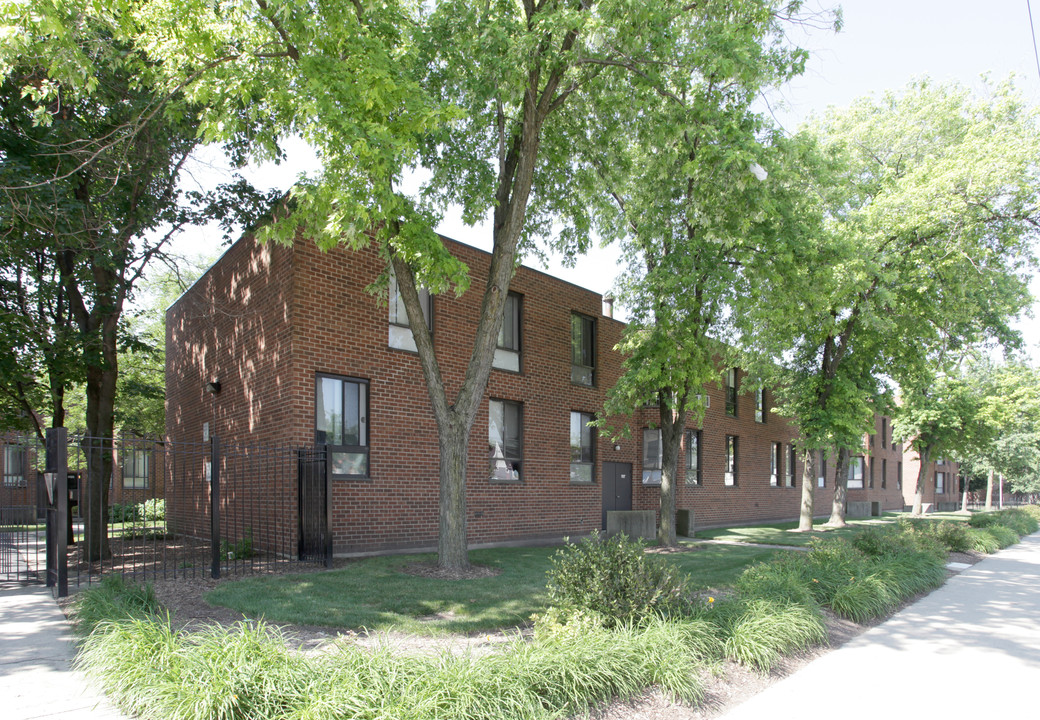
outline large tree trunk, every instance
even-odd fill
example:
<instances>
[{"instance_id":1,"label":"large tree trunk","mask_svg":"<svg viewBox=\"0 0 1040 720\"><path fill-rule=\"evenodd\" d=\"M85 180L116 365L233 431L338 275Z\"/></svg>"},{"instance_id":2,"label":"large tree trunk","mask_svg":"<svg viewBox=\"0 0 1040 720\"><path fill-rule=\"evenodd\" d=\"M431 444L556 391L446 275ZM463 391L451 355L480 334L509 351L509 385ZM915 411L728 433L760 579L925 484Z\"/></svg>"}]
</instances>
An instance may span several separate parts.
<instances>
[{"instance_id":1,"label":"large tree trunk","mask_svg":"<svg viewBox=\"0 0 1040 720\"><path fill-rule=\"evenodd\" d=\"M662 398L660 406L662 454L662 477L660 491L660 518L657 537L660 545L669 547L677 545L675 522L676 508L676 483L682 433L685 425L686 411L674 412ZM670 396L671 391L667 391Z\"/></svg>"},{"instance_id":2,"label":"large tree trunk","mask_svg":"<svg viewBox=\"0 0 1040 720\"><path fill-rule=\"evenodd\" d=\"M452 423L446 428L439 428L440 472L440 488L438 549L439 563L445 567L460 569L468 566L466 499L466 482L468 433L458 427L457 423Z\"/></svg>"},{"instance_id":3,"label":"large tree trunk","mask_svg":"<svg viewBox=\"0 0 1040 720\"><path fill-rule=\"evenodd\" d=\"M925 479L927 476L927 464L929 460L930 451L930 447L925 447L919 450L919 470L916 482L913 508L911 513L915 516L919 516L923 514L923 499Z\"/></svg>"},{"instance_id":4,"label":"large tree trunk","mask_svg":"<svg viewBox=\"0 0 1040 720\"><path fill-rule=\"evenodd\" d=\"M961 493L962 497L961 502L961 512L964 513L968 512L969 491L970 481L969 476L963 476L964 485Z\"/></svg>"},{"instance_id":5,"label":"large tree trunk","mask_svg":"<svg viewBox=\"0 0 1040 720\"><path fill-rule=\"evenodd\" d=\"M986 494L984 509L987 511L992 511L993 486L994 482L994 473L993 468L989 469L987 477Z\"/></svg>"},{"instance_id":6,"label":"large tree trunk","mask_svg":"<svg viewBox=\"0 0 1040 720\"><path fill-rule=\"evenodd\" d=\"M840 528L846 526L845 513L845 508L847 496L847 479L850 454L848 449L840 448L838 452L835 472L834 493L830 518L826 524L830 527Z\"/></svg>"},{"instance_id":7,"label":"large tree trunk","mask_svg":"<svg viewBox=\"0 0 1040 720\"><path fill-rule=\"evenodd\" d=\"M805 450L803 457L803 467L800 510L798 532L809 532L813 530L815 486L816 482L814 460L817 454L811 450Z\"/></svg>"},{"instance_id":8,"label":"large tree trunk","mask_svg":"<svg viewBox=\"0 0 1040 720\"><path fill-rule=\"evenodd\" d=\"M109 482L113 475L114 406L118 373L118 357L116 339L118 314L104 319L99 330L100 348L88 354L86 373L86 448L88 473L85 479L87 500L84 520L85 540L84 547L85 559L93 562L111 557L108 534L108 518Z\"/></svg>"}]
</instances>

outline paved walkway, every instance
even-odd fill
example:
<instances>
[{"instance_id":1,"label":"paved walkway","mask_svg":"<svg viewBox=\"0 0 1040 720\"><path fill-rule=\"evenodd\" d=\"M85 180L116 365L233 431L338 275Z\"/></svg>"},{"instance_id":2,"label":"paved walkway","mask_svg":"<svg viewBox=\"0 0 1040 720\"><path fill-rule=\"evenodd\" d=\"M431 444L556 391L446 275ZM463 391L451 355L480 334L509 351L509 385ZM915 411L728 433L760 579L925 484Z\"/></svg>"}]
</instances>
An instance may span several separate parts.
<instances>
[{"instance_id":1,"label":"paved walkway","mask_svg":"<svg viewBox=\"0 0 1040 720\"><path fill-rule=\"evenodd\" d=\"M46 587L0 588L0 716L7 720L30 720L51 718L65 720L121 720L124 716L115 710L98 694L90 688L82 674L69 668L74 652L69 625Z\"/></svg>"},{"instance_id":2,"label":"paved walkway","mask_svg":"<svg viewBox=\"0 0 1040 720\"><path fill-rule=\"evenodd\" d=\"M988 557L948 581L944 586L833 652L822 657L723 716L722 720L800 720L826 707L846 720L875 720L879 717L998 718L1037 717L1036 691L1040 683L1040 534L1033 534L1015 546Z\"/></svg>"}]
</instances>

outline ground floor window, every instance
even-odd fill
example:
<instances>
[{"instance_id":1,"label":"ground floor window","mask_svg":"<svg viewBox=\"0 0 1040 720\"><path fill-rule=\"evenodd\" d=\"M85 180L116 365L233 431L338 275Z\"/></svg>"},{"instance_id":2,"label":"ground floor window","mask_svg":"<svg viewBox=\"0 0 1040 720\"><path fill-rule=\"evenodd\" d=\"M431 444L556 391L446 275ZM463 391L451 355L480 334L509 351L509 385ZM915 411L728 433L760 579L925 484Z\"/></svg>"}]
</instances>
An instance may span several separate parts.
<instances>
[{"instance_id":1,"label":"ground floor window","mask_svg":"<svg viewBox=\"0 0 1040 720\"><path fill-rule=\"evenodd\" d=\"M687 430L685 434L686 465L685 470L686 477L685 482L689 485L699 485L701 481L700 469L701 465L700 430Z\"/></svg>"},{"instance_id":2,"label":"ground floor window","mask_svg":"<svg viewBox=\"0 0 1040 720\"><path fill-rule=\"evenodd\" d=\"M522 437L523 407L520 403L504 400L489 400L489 430L488 441L489 445L490 479L500 481L521 481L523 445Z\"/></svg>"},{"instance_id":3,"label":"ground floor window","mask_svg":"<svg viewBox=\"0 0 1040 720\"><path fill-rule=\"evenodd\" d=\"M660 484L663 460L663 452L660 429L643 429L643 465L642 480L644 484Z\"/></svg>"},{"instance_id":4,"label":"ground floor window","mask_svg":"<svg viewBox=\"0 0 1040 720\"><path fill-rule=\"evenodd\" d=\"M782 448L782 444L778 442L771 443L770 464L771 468L770 473L770 487L779 487L783 461Z\"/></svg>"},{"instance_id":5,"label":"ground floor window","mask_svg":"<svg viewBox=\"0 0 1040 720\"><path fill-rule=\"evenodd\" d=\"M129 489L143 489L149 486L150 451L142 448L124 448L122 456L122 473L123 487Z\"/></svg>"},{"instance_id":6,"label":"ground floor window","mask_svg":"<svg viewBox=\"0 0 1040 720\"><path fill-rule=\"evenodd\" d=\"M935 472L935 490L936 494L945 494L945 479L946 475L945 472Z\"/></svg>"},{"instance_id":7,"label":"ground floor window","mask_svg":"<svg viewBox=\"0 0 1040 720\"><path fill-rule=\"evenodd\" d=\"M860 456L849 457L849 462L847 474L847 489L862 489L864 486L863 482L864 478L864 458Z\"/></svg>"},{"instance_id":8,"label":"ground floor window","mask_svg":"<svg viewBox=\"0 0 1040 720\"><path fill-rule=\"evenodd\" d=\"M724 485L729 486L734 486L737 484L738 472L738 436L727 435L725 439L725 462Z\"/></svg>"},{"instance_id":9,"label":"ground floor window","mask_svg":"<svg viewBox=\"0 0 1040 720\"><path fill-rule=\"evenodd\" d=\"M332 473L334 477L348 478L353 477L368 477L370 471L368 425L368 382L362 379L324 375L319 375L317 379L316 396L316 442L320 445L325 445L330 455Z\"/></svg>"},{"instance_id":10,"label":"ground floor window","mask_svg":"<svg viewBox=\"0 0 1040 720\"><path fill-rule=\"evenodd\" d=\"M3 455L3 486L16 487L26 485L26 449L17 445L5 445Z\"/></svg>"},{"instance_id":11,"label":"ground floor window","mask_svg":"<svg viewBox=\"0 0 1040 720\"><path fill-rule=\"evenodd\" d=\"M591 425L594 419L592 413L570 412L570 447L571 451L570 480L576 483L593 483L595 430Z\"/></svg>"},{"instance_id":12,"label":"ground floor window","mask_svg":"<svg viewBox=\"0 0 1040 720\"><path fill-rule=\"evenodd\" d=\"M794 445L788 443L787 450L786 483L787 487L791 488L795 487L796 467L796 450Z\"/></svg>"}]
</instances>

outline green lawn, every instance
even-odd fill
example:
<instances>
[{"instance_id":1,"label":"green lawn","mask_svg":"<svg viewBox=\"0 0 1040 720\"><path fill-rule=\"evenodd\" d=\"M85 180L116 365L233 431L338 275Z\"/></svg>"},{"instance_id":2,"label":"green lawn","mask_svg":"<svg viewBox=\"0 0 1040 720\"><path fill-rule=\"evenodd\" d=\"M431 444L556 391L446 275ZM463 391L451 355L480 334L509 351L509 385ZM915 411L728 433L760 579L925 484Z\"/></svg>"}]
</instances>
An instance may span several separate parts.
<instances>
[{"instance_id":1,"label":"green lawn","mask_svg":"<svg viewBox=\"0 0 1040 720\"><path fill-rule=\"evenodd\" d=\"M887 513L881 518L870 518L859 520L848 520L848 527L841 529L832 529L823 527L822 523L814 525L814 530L809 533L796 532L798 525L797 521L749 526L721 528L697 531L694 538L728 540L736 542L755 543L790 546L806 546L813 538L826 537L830 538L841 537L851 537L866 527L879 524L879 520L890 523L895 521L896 513Z\"/></svg>"},{"instance_id":2,"label":"green lawn","mask_svg":"<svg viewBox=\"0 0 1040 720\"><path fill-rule=\"evenodd\" d=\"M338 570L294 575L251 578L224 584L207 594L206 601L273 622L378 630L394 629L415 634L475 633L521 625L546 607L545 581L550 559L556 548L505 548L470 551L471 562L501 569L497 577L455 581L422 578L400 572L405 565L435 560L434 555L414 555L365 558ZM692 588L730 586L748 565L770 558L778 550L725 546L706 546L691 552L662 555L669 562L674 562L690 575Z\"/></svg>"}]
</instances>

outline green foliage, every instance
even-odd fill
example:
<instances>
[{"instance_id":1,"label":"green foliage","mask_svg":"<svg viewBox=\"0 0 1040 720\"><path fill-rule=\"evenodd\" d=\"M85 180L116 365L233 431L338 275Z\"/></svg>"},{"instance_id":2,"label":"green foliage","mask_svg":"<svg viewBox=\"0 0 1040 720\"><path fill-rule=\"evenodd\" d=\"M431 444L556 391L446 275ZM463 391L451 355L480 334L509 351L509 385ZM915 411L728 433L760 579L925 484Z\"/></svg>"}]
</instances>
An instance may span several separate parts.
<instances>
[{"instance_id":1,"label":"green foliage","mask_svg":"<svg viewBox=\"0 0 1040 720\"><path fill-rule=\"evenodd\" d=\"M109 523L130 523L140 521L143 517L142 509L136 503L112 503L109 507Z\"/></svg>"},{"instance_id":2,"label":"green foliage","mask_svg":"<svg viewBox=\"0 0 1040 720\"><path fill-rule=\"evenodd\" d=\"M673 566L660 558L646 556L643 544L621 534L607 538L592 536L560 548L551 560L547 586L550 603L564 611L582 611L600 615L607 627L644 622L652 617L672 615L681 611L687 602L687 582Z\"/></svg>"},{"instance_id":3,"label":"green foliage","mask_svg":"<svg viewBox=\"0 0 1040 720\"><path fill-rule=\"evenodd\" d=\"M996 541L1000 549L1006 548L1012 546L1020 541L1020 535L1013 529L1005 525L994 524L981 529L990 534Z\"/></svg>"},{"instance_id":4,"label":"green foliage","mask_svg":"<svg viewBox=\"0 0 1040 720\"><path fill-rule=\"evenodd\" d=\"M968 527L968 533L971 544L971 548L976 551L988 554L996 552L1001 549L1001 545L993 534L990 533L988 528L982 528Z\"/></svg>"},{"instance_id":5,"label":"green foliage","mask_svg":"<svg viewBox=\"0 0 1040 720\"><path fill-rule=\"evenodd\" d=\"M1038 522L1032 513L1018 508L1007 508L999 511L978 513L973 514L969 520L969 524L973 527L988 528L996 526L1003 526L1012 530L1020 536L1035 533L1038 529Z\"/></svg>"},{"instance_id":6,"label":"green foliage","mask_svg":"<svg viewBox=\"0 0 1040 720\"><path fill-rule=\"evenodd\" d=\"M726 655L740 663L767 673L783 654L809 647L826 641L826 629L818 610L815 606L806 606L784 601L775 601L763 598L746 600L729 600L708 611L709 617L719 625Z\"/></svg>"},{"instance_id":7,"label":"green foliage","mask_svg":"<svg viewBox=\"0 0 1040 720\"><path fill-rule=\"evenodd\" d=\"M161 521L165 520L166 514L166 501L162 498L153 498L138 504L143 520L148 521Z\"/></svg>"},{"instance_id":8,"label":"green foliage","mask_svg":"<svg viewBox=\"0 0 1040 720\"><path fill-rule=\"evenodd\" d=\"M532 641L519 637L500 651L484 656L447 654L437 657L398 655L385 648L371 652L346 643L330 653L313 658L287 649L285 638L263 623L241 623L229 630L215 625L197 632L174 631L166 620L138 612L129 618L115 611L110 618L97 623L78 656L77 665L89 673L120 707L136 715L180 719L211 717L263 719L293 717L321 718L372 717L445 718L487 720L522 718L545 720L577 714L616 697L626 700L655 685L681 702L695 703L702 695L697 676L701 655L720 652L709 640L705 621L650 621L645 627L623 626L610 630L592 623L537 628Z\"/></svg>"},{"instance_id":9,"label":"green foliage","mask_svg":"<svg viewBox=\"0 0 1040 720\"><path fill-rule=\"evenodd\" d=\"M967 526L960 522L942 521L935 527L935 533L938 540L943 543L946 549L951 552L964 552L970 549L971 545L971 541L967 531Z\"/></svg>"},{"instance_id":10,"label":"green foliage","mask_svg":"<svg viewBox=\"0 0 1040 720\"><path fill-rule=\"evenodd\" d=\"M131 583L118 574L111 574L104 577L98 585L79 594L75 597L73 605L73 617L77 632L84 635L90 634L100 623L117 621L132 617L149 617L159 613L159 606L152 585L140 585Z\"/></svg>"},{"instance_id":11,"label":"green foliage","mask_svg":"<svg viewBox=\"0 0 1040 720\"><path fill-rule=\"evenodd\" d=\"M254 553L253 540L251 530L247 529L245 534L241 538L231 541L225 539L221 541L221 549L220 553L222 558L228 561L246 560L253 557Z\"/></svg>"},{"instance_id":12,"label":"green foliage","mask_svg":"<svg viewBox=\"0 0 1040 720\"><path fill-rule=\"evenodd\" d=\"M740 577L736 584L736 589L742 598L750 599L779 600L811 608L818 605L805 576L806 566L804 559L792 553L767 563L761 563L746 570Z\"/></svg>"}]
</instances>

